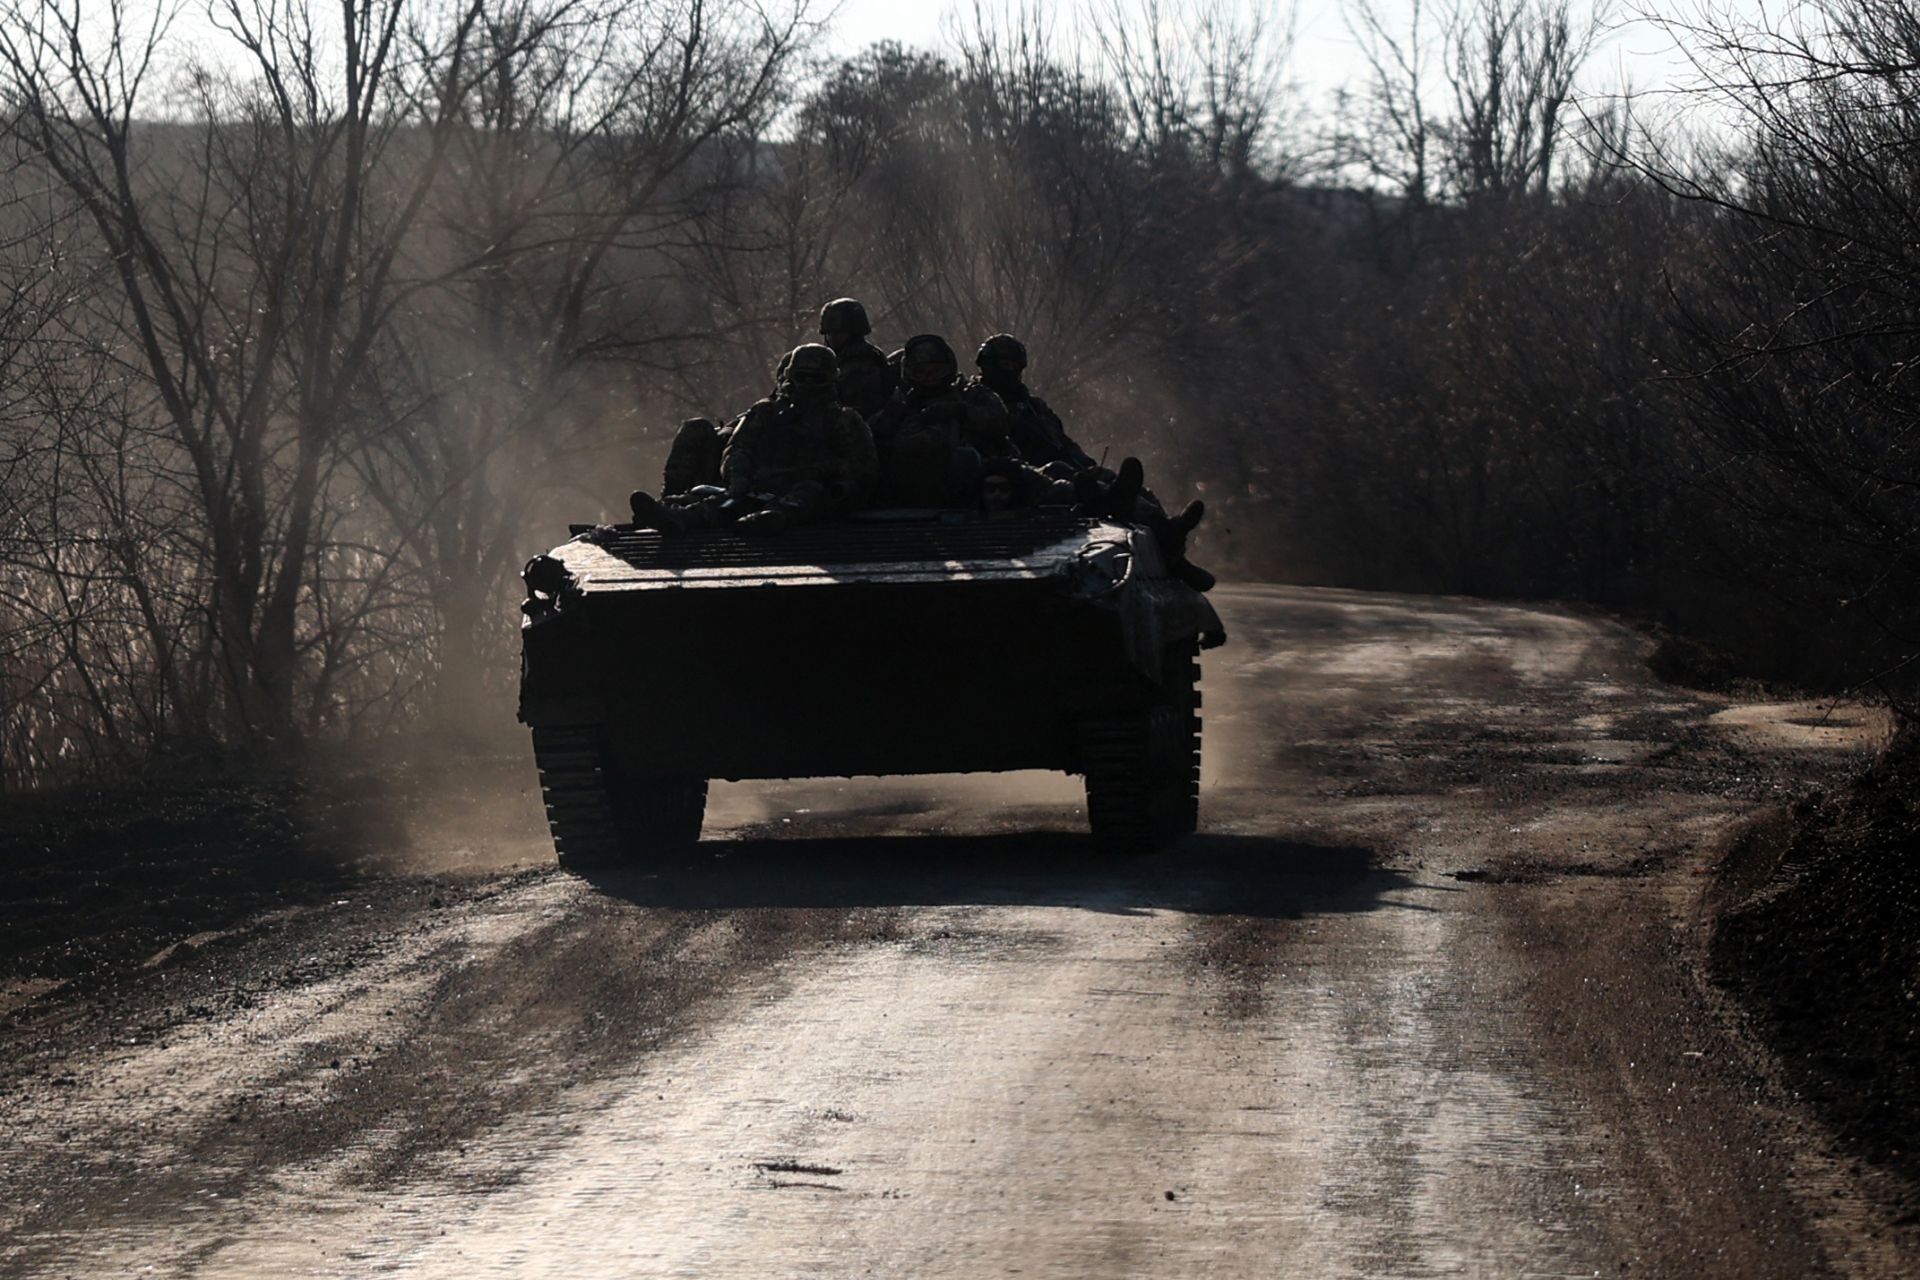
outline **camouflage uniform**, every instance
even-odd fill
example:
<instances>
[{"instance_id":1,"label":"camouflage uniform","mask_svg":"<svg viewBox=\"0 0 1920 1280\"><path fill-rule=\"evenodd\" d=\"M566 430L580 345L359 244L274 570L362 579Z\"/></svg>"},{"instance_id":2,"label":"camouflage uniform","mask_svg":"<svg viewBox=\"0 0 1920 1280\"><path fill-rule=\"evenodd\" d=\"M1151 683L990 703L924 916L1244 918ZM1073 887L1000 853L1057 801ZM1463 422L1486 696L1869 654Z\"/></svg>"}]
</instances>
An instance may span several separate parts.
<instances>
[{"instance_id":1,"label":"camouflage uniform","mask_svg":"<svg viewBox=\"0 0 1920 1280\"><path fill-rule=\"evenodd\" d=\"M941 339L927 334L909 340L902 363L908 379L871 421L881 472L879 504L902 506L972 506L977 500L981 459L1012 457L1007 409L993 392L961 381L951 348Z\"/></svg>"},{"instance_id":2,"label":"camouflage uniform","mask_svg":"<svg viewBox=\"0 0 1920 1280\"><path fill-rule=\"evenodd\" d=\"M837 353L841 361L838 391L843 404L860 412L863 417L870 420L889 402L899 385L898 371L888 364L886 354L868 340L863 338Z\"/></svg>"},{"instance_id":3,"label":"camouflage uniform","mask_svg":"<svg viewBox=\"0 0 1920 1280\"><path fill-rule=\"evenodd\" d=\"M1023 461L1045 469L1045 474L1070 480L1083 510L1143 525L1151 529L1172 573L1197 590L1206 591L1214 585L1214 575L1187 559L1187 540L1204 515L1204 505L1196 500L1171 517L1156 496L1144 487L1142 467L1136 458L1125 458L1117 474L1105 470L1071 440L1057 414L1026 388L1023 377L1027 362L1026 346L1011 334L989 336L975 354L980 373L973 384L995 391L1009 407L1011 437Z\"/></svg>"},{"instance_id":4,"label":"camouflage uniform","mask_svg":"<svg viewBox=\"0 0 1920 1280\"><path fill-rule=\"evenodd\" d=\"M1011 335L997 334L981 345L975 359L982 372L971 381L998 394L1010 413L1010 439L1023 462L1063 477L1086 472L1101 472L1099 464L1069 437L1061 417L1027 388L1022 378L1027 362L1025 345Z\"/></svg>"},{"instance_id":5,"label":"camouflage uniform","mask_svg":"<svg viewBox=\"0 0 1920 1280\"><path fill-rule=\"evenodd\" d=\"M723 484L729 495L789 493L801 486L818 487L831 510L845 510L863 503L872 492L878 471L873 439L864 422L850 409L831 400L810 403L784 395L760 402L744 415L726 450L722 464Z\"/></svg>"},{"instance_id":6,"label":"camouflage uniform","mask_svg":"<svg viewBox=\"0 0 1920 1280\"><path fill-rule=\"evenodd\" d=\"M743 419L737 416L722 427L704 416L684 420L676 434L663 469L661 494L667 498L683 498L699 486L719 486L722 482L721 465L727 445ZM785 380L788 364L794 354L790 351L783 353L774 370L775 395Z\"/></svg>"},{"instance_id":7,"label":"camouflage uniform","mask_svg":"<svg viewBox=\"0 0 1920 1280\"><path fill-rule=\"evenodd\" d=\"M755 405L734 426L719 467L721 486L704 488L665 503L639 491L631 498L636 523L670 532L740 523L761 532L826 518L862 504L873 489L878 469L872 436L858 414L836 402L832 388L838 365L829 349L816 344L795 349L784 371L784 381L774 396Z\"/></svg>"},{"instance_id":8,"label":"camouflage uniform","mask_svg":"<svg viewBox=\"0 0 1920 1280\"><path fill-rule=\"evenodd\" d=\"M900 382L899 370L882 350L870 341L871 325L863 304L852 298L840 298L826 304L820 312L819 329L824 343L834 351L839 361L839 371L836 384L840 402L870 420L888 403Z\"/></svg>"},{"instance_id":9,"label":"camouflage uniform","mask_svg":"<svg viewBox=\"0 0 1920 1280\"><path fill-rule=\"evenodd\" d=\"M1013 394L1000 393L1009 410L1011 422L1010 436L1022 459L1039 468L1059 467L1073 474L1104 469L1067 434L1063 421L1042 399L1031 394L1022 383Z\"/></svg>"}]
</instances>

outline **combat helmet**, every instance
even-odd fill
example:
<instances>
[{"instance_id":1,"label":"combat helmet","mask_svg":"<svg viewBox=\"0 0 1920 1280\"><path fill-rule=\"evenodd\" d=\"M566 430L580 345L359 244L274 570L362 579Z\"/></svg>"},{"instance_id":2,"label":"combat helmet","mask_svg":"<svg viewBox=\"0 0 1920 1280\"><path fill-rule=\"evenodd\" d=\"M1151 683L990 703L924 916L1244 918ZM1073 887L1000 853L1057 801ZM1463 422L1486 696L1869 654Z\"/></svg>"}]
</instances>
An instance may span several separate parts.
<instances>
[{"instance_id":1,"label":"combat helmet","mask_svg":"<svg viewBox=\"0 0 1920 1280\"><path fill-rule=\"evenodd\" d=\"M832 349L822 344L810 343L794 348L782 362L781 379L782 386L797 397L817 396L833 392L839 369L837 357Z\"/></svg>"},{"instance_id":2,"label":"combat helmet","mask_svg":"<svg viewBox=\"0 0 1920 1280\"><path fill-rule=\"evenodd\" d=\"M984 370L991 363L1003 363L1024 371L1028 362L1027 351L1023 343L1011 334L999 333L991 336L982 343L976 354L976 365Z\"/></svg>"},{"instance_id":3,"label":"combat helmet","mask_svg":"<svg viewBox=\"0 0 1920 1280\"><path fill-rule=\"evenodd\" d=\"M950 345L944 338L934 334L919 334L908 339L902 349L902 365L910 369L916 366L935 364L943 364L953 367L957 373L957 356Z\"/></svg>"},{"instance_id":4,"label":"combat helmet","mask_svg":"<svg viewBox=\"0 0 1920 1280\"><path fill-rule=\"evenodd\" d=\"M819 317L819 333L826 334L836 332L847 332L856 337L864 337L872 332L872 327L865 308L861 302L852 298L843 297L832 300L822 307Z\"/></svg>"}]
</instances>

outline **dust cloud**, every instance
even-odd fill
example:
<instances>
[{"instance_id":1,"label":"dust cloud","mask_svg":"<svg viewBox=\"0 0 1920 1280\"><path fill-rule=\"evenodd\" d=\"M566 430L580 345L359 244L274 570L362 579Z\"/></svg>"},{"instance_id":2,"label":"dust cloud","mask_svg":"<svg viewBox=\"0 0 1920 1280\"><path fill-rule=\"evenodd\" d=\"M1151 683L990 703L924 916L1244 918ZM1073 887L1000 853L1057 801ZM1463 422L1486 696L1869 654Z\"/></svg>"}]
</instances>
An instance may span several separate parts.
<instances>
[{"instance_id":1,"label":"dust cloud","mask_svg":"<svg viewBox=\"0 0 1920 1280\"><path fill-rule=\"evenodd\" d=\"M343 866L372 873L418 875L482 875L551 865L555 859L530 746L517 752L492 752L428 770L402 768L381 776L337 776L320 792L307 798L301 820ZM1008 773L771 780L715 781L711 788L702 841L833 838L1021 832L1085 832L1085 803L1080 778L1060 773L1025 771Z\"/></svg>"}]
</instances>

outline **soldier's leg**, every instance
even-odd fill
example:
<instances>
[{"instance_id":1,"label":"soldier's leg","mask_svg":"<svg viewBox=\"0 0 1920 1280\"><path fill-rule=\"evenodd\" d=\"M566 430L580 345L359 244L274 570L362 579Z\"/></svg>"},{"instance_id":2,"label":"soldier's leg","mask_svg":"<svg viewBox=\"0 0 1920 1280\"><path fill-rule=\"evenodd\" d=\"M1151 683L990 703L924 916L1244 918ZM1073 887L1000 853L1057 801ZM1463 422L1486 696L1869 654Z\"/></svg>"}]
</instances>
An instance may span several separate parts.
<instances>
[{"instance_id":1,"label":"soldier's leg","mask_svg":"<svg viewBox=\"0 0 1920 1280\"><path fill-rule=\"evenodd\" d=\"M684 527L684 506L663 501L644 490L634 490L629 497L633 524L639 528L656 530L669 533L681 531Z\"/></svg>"},{"instance_id":2,"label":"soldier's leg","mask_svg":"<svg viewBox=\"0 0 1920 1280\"><path fill-rule=\"evenodd\" d=\"M1216 584L1215 575L1187 559L1186 549L1188 538L1204 516L1204 504L1196 500L1187 504L1177 515L1169 516L1158 499L1144 487L1144 470L1136 458L1129 457L1123 461L1113 482L1098 499L1098 513L1144 525L1151 530L1172 574L1197 591L1208 591Z\"/></svg>"},{"instance_id":3,"label":"soldier's leg","mask_svg":"<svg viewBox=\"0 0 1920 1280\"><path fill-rule=\"evenodd\" d=\"M640 528L654 529L664 533L677 533L725 526L764 504L751 496L740 498L729 497L724 490L711 486L699 486L694 494L675 499L658 499L644 491L634 491L630 498L634 524Z\"/></svg>"},{"instance_id":4,"label":"soldier's leg","mask_svg":"<svg viewBox=\"0 0 1920 1280\"><path fill-rule=\"evenodd\" d=\"M1146 503L1139 504L1142 510L1140 521L1151 529L1173 575L1197 591L1206 592L1215 585L1216 579L1212 573L1193 563L1187 558L1187 540L1204 515L1204 503L1194 499L1174 516L1167 516L1156 501L1153 512L1144 511Z\"/></svg>"},{"instance_id":5,"label":"soldier's leg","mask_svg":"<svg viewBox=\"0 0 1920 1280\"><path fill-rule=\"evenodd\" d=\"M815 481L807 480L799 482L784 493L776 496L760 510L743 515L738 521L741 532L756 534L771 534L790 527L819 520L829 513L828 493L824 486Z\"/></svg>"},{"instance_id":6,"label":"soldier's leg","mask_svg":"<svg viewBox=\"0 0 1920 1280\"><path fill-rule=\"evenodd\" d=\"M729 495L717 490L715 495L691 502L681 509L681 528L688 531L714 529L738 525L750 519L770 505L766 494Z\"/></svg>"},{"instance_id":7,"label":"soldier's leg","mask_svg":"<svg viewBox=\"0 0 1920 1280\"><path fill-rule=\"evenodd\" d=\"M1121 518L1130 518L1134 515L1137 504L1144 487L1144 474L1142 465L1137 458L1129 456L1123 460L1112 483L1107 489L1106 498L1109 514Z\"/></svg>"},{"instance_id":8,"label":"soldier's leg","mask_svg":"<svg viewBox=\"0 0 1920 1280\"><path fill-rule=\"evenodd\" d=\"M1058 477L1049 469L1038 469L1020 463L1014 473L1015 491L1021 506L1035 506L1072 505L1076 498L1075 489L1070 479Z\"/></svg>"},{"instance_id":9,"label":"soldier's leg","mask_svg":"<svg viewBox=\"0 0 1920 1280\"><path fill-rule=\"evenodd\" d=\"M1110 474L1098 469L1085 470L1074 476L1073 483L1078 503L1084 513L1113 519L1132 520L1136 518L1136 508L1144 491L1142 466L1138 459L1131 456L1123 460L1117 474Z\"/></svg>"}]
</instances>

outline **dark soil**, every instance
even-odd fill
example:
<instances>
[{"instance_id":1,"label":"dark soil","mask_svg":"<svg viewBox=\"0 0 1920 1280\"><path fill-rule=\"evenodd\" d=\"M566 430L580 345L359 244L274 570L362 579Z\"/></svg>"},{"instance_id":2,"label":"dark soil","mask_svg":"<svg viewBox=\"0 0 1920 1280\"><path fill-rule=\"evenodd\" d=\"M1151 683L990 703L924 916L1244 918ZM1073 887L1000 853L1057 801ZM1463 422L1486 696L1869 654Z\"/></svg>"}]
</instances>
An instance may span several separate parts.
<instances>
[{"instance_id":1,"label":"dark soil","mask_svg":"<svg viewBox=\"0 0 1920 1280\"><path fill-rule=\"evenodd\" d=\"M1693 636L1680 634L1656 624L1648 629L1656 642L1645 662L1654 675L1670 684L1712 692L1722 692L1731 688L1740 674L1736 660L1729 654Z\"/></svg>"},{"instance_id":2,"label":"dark soil","mask_svg":"<svg viewBox=\"0 0 1920 1280\"><path fill-rule=\"evenodd\" d=\"M269 910L326 900L349 884L392 878L378 863L392 846L391 815L428 791L440 794L449 786L495 789L502 762L465 760L453 765L287 771L249 777L183 777L51 790L0 799L0 997L11 983L82 990L141 966L157 966Z\"/></svg>"},{"instance_id":3,"label":"dark soil","mask_svg":"<svg viewBox=\"0 0 1920 1280\"><path fill-rule=\"evenodd\" d=\"M1715 930L1712 954L1714 977L1750 1010L1780 1053L1792 1086L1821 1111L1849 1149L1920 1186L1920 733L1909 728L1867 772L1834 796L1816 796L1747 833L1728 864L1733 898ZM1911 1209L1920 1216L1920 1191Z\"/></svg>"}]
</instances>

